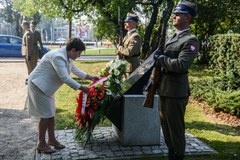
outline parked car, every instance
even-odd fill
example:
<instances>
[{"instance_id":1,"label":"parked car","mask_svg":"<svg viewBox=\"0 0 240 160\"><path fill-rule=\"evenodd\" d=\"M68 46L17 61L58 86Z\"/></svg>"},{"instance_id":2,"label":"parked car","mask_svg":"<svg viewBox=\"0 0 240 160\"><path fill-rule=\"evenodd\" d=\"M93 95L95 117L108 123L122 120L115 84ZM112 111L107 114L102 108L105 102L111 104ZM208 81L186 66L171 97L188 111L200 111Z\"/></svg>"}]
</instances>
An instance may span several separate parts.
<instances>
[{"instance_id":1,"label":"parked car","mask_svg":"<svg viewBox=\"0 0 240 160\"><path fill-rule=\"evenodd\" d=\"M61 37L56 39L55 40L54 42L58 44L65 44L66 43L66 39Z\"/></svg>"},{"instance_id":2,"label":"parked car","mask_svg":"<svg viewBox=\"0 0 240 160\"><path fill-rule=\"evenodd\" d=\"M17 36L9 35L0 35L0 57L22 57L21 49L22 45L22 38L21 38ZM44 54L48 52L49 51L51 50L48 47L44 46L43 45Z\"/></svg>"}]
</instances>

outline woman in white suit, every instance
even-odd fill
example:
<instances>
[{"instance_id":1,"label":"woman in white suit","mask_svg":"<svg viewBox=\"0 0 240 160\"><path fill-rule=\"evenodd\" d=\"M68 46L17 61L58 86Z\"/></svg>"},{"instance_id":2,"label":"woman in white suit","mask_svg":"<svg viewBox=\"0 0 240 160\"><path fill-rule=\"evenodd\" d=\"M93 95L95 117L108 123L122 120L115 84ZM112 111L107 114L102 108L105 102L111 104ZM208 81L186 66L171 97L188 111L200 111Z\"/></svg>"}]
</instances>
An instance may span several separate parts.
<instances>
[{"instance_id":1,"label":"woman in white suit","mask_svg":"<svg viewBox=\"0 0 240 160\"><path fill-rule=\"evenodd\" d=\"M71 38L68 42L65 48L62 48L51 51L44 55L42 59L35 69L31 73L28 78L28 96L26 105L29 110L29 114L40 118L38 130L38 143L37 148L38 152L51 153L55 152L56 149L60 149L64 148L65 146L59 143L56 138L54 132L55 103L54 94L64 82L66 84L75 90L81 90L84 92L88 92L89 88L80 84L69 76L71 72L80 78L84 79L88 79L94 81L98 79L98 77L90 75L79 69L73 64L73 60L74 60L81 55L81 52L85 50L85 46L83 42L78 38ZM48 142L46 142L45 137L46 131L48 131ZM52 148L50 146L54 147L55 149Z\"/></svg>"}]
</instances>

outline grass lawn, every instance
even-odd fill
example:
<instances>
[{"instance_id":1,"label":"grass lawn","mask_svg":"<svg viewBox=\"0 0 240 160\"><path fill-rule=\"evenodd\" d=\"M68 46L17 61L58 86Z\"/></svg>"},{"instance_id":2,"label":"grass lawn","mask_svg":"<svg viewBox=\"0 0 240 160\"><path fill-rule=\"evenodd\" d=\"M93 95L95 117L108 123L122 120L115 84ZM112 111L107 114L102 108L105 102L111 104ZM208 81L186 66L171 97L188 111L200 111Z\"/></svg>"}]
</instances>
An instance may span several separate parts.
<instances>
[{"instance_id":1,"label":"grass lawn","mask_svg":"<svg viewBox=\"0 0 240 160\"><path fill-rule=\"evenodd\" d=\"M115 49L117 48L96 48L92 49L88 48L90 49L87 48L85 52L84 51L83 55L116 55L117 50Z\"/></svg>"},{"instance_id":2,"label":"grass lawn","mask_svg":"<svg viewBox=\"0 0 240 160\"><path fill-rule=\"evenodd\" d=\"M86 51L83 52L82 55L116 55L117 50L116 49L115 47L111 47L107 48L108 47L101 48L103 47L95 48L88 48L87 46ZM55 49L60 48L60 45L48 45L47 47L51 50Z\"/></svg>"},{"instance_id":3,"label":"grass lawn","mask_svg":"<svg viewBox=\"0 0 240 160\"><path fill-rule=\"evenodd\" d=\"M194 103L189 103L187 107L186 116L185 114L186 127L186 131L192 134L216 150L220 154L214 155L203 156L195 157L185 157L186 160L240 160L240 127L233 127L224 123L204 114L203 109ZM80 91L74 91L69 86L63 85L56 94L56 104L57 108L56 123L56 129L74 128L76 126L74 122L74 115L77 104L75 100ZM106 65L107 61L78 61L74 63L78 66L78 67L87 72L95 75ZM189 74L195 77L204 76L209 76L210 73L203 68L200 70L193 66ZM109 120L105 119L99 126L112 126ZM144 158L144 157L140 160L156 160L160 157ZM87 85L90 83L86 81L82 81L83 85ZM166 160L167 158L165 157L160 159Z\"/></svg>"}]
</instances>

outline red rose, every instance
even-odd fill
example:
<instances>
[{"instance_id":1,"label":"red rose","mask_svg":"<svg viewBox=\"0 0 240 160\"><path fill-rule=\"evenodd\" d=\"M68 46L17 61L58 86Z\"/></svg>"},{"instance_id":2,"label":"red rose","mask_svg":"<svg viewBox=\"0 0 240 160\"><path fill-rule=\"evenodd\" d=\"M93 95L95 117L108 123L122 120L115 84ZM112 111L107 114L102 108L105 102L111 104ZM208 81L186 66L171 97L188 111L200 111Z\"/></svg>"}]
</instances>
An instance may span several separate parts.
<instances>
[{"instance_id":1,"label":"red rose","mask_svg":"<svg viewBox=\"0 0 240 160\"><path fill-rule=\"evenodd\" d=\"M93 102L92 104L92 108L96 110L98 108L99 104L97 102Z\"/></svg>"},{"instance_id":2,"label":"red rose","mask_svg":"<svg viewBox=\"0 0 240 160\"><path fill-rule=\"evenodd\" d=\"M99 92L98 93L97 97L100 101L104 96L104 92L102 91L101 91Z\"/></svg>"},{"instance_id":3,"label":"red rose","mask_svg":"<svg viewBox=\"0 0 240 160\"><path fill-rule=\"evenodd\" d=\"M89 109L88 112L88 116L91 118L89 119L93 119L94 113L92 109Z\"/></svg>"},{"instance_id":4,"label":"red rose","mask_svg":"<svg viewBox=\"0 0 240 160\"><path fill-rule=\"evenodd\" d=\"M93 87L92 86L89 90L89 95L91 99L94 99L97 95L97 90Z\"/></svg>"}]
</instances>

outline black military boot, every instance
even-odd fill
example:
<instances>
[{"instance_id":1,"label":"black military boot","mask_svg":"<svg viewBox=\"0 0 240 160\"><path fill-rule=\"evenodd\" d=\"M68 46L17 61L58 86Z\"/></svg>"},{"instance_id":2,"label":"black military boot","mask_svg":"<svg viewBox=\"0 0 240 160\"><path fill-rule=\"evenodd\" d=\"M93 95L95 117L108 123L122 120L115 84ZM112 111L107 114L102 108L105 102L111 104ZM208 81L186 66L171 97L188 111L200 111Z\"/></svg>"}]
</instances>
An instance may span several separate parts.
<instances>
[{"instance_id":1,"label":"black military boot","mask_svg":"<svg viewBox=\"0 0 240 160\"><path fill-rule=\"evenodd\" d=\"M169 149L168 152L168 160L175 160L174 158L174 154L175 155L173 150Z\"/></svg>"},{"instance_id":2,"label":"black military boot","mask_svg":"<svg viewBox=\"0 0 240 160\"><path fill-rule=\"evenodd\" d=\"M184 158L184 156L182 155L176 155L175 153L174 158L174 160L183 160Z\"/></svg>"}]
</instances>

